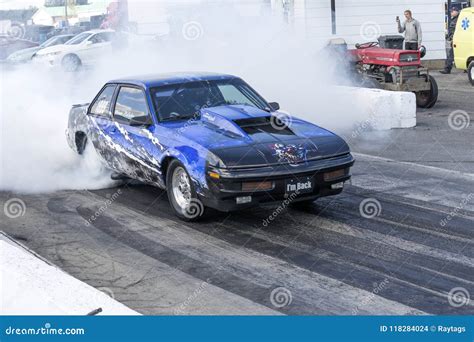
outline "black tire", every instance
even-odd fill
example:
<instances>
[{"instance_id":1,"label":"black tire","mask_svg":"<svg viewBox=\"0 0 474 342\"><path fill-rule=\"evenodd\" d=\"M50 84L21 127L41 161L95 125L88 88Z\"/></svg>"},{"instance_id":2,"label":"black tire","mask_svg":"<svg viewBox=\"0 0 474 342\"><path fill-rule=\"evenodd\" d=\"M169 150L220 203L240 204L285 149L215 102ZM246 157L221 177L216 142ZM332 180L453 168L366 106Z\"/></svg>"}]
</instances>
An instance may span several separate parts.
<instances>
[{"instance_id":1,"label":"black tire","mask_svg":"<svg viewBox=\"0 0 474 342\"><path fill-rule=\"evenodd\" d=\"M82 65L82 63L80 59L77 55L73 54L69 54L65 56L64 56L62 60L61 65L64 71L69 72L74 72L79 70L79 69Z\"/></svg>"},{"instance_id":2,"label":"black tire","mask_svg":"<svg viewBox=\"0 0 474 342\"><path fill-rule=\"evenodd\" d=\"M172 209L175 215L179 218L184 221L190 222L197 221L203 218L205 215L206 208L199 199L193 182L186 169L180 161L174 160L169 163L166 175L166 185L168 198ZM185 173L189 180L191 199L189 205L186 207L180 206L173 190L174 186L173 177L175 174L175 172L181 172L183 169Z\"/></svg>"},{"instance_id":3,"label":"black tire","mask_svg":"<svg viewBox=\"0 0 474 342\"><path fill-rule=\"evenodd\" d=\"M421 108L431 108L436 104L438 97L438 88L437 83L433 76L429 75L430 86L430 90L428 91L417 92L415 93L417 106Z\"/></svg>"},{"instance_id":4,"label":"black tire","mask_svg":"<svg viewBox=\"0 0 474 342\"><path fill-rule=\"evenodd\" d=\"M468 74L468 78L472 86L474 86L474 61L471 61L468 67L467 72Z\"/></svg>"},{"instance_id":5,"label":"black tire","mask_svg":"<svg viewBox=\"0 0 474 342\"><path fill-rule=\"evenodd\" d=\"M79 155L81 155L84 153L87 143L87 137L85 133L81 132L76 132L75 137L76 150Z\"/></svg>"}]
</instances>

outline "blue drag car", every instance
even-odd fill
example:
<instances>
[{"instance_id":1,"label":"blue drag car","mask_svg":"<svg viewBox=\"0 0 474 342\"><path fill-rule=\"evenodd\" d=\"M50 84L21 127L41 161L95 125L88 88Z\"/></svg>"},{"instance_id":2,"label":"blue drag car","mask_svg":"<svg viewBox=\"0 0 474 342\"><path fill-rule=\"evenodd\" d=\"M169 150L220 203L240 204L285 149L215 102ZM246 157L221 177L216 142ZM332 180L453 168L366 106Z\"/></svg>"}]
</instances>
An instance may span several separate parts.
<instances>
[{"instance_id":1,"label":"blue drag car","mask_svg":"<svg viewBox=\"0 0 474 342\"><path fill-rule=\"evenodd\" d=\"M173 73L116 80L107 82L90 104L74 105L70 112L67 134L68 144L79 154L83 153L87 144L91 143L107 166L113 170L113 179L130 178L166 189L172 209L183 220L198 220L208 207L227 212L270 202L305 203L320 197L338 194L342 191L344 182L350 179L350 167L355 163L346 142L335 134L317 126L280 112L278 103L269 103L240 78L229 75L204 73L194 74Z\"/></svg>"}]
</instances>

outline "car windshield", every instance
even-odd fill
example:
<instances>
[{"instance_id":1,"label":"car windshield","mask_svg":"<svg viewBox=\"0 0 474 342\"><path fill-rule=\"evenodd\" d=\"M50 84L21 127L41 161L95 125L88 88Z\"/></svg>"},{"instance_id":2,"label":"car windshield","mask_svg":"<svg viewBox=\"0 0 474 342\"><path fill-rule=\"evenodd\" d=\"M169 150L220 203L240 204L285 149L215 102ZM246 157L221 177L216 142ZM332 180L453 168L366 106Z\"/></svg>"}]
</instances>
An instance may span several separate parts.
<instances>
[{"instance_id":1,"label":"car windshield","mask_svg":"<svg viewBox=\"0 0 474 342\"><path fill-rule=\"evenodd\" d=\"M40 47L43 48L60 44L63 44L69 40L74 36L70 35L64 35L62 36L56 36L49 39L42 43Z\"/></svg>"},{"instance_id":2,"label":"car windshield","mask_svg":"<svg viewBox=\"0 0 474 342\"><path fill-rule=\"evenodd\" d=\"M155 108L159 116L161 121L188 119L196 116L200 109L225 105L245 105L263 109L267 107L265 100L248 85L243 81L239 79L226 79L228 80L204 81L183 83L152 88L151 92Z\"/></svg>"},{"instance_id":3,"label":"car windshield","mask_svg":"<svg viewBox=\"0 0 474 342\"><path fill-rule=\"evenodd\" d=\"M65 43L67 45L76 45L81 43L89 37L91 36L91 33L87 33L86 32L79 34Z\"/></svg>"}]
</instances>

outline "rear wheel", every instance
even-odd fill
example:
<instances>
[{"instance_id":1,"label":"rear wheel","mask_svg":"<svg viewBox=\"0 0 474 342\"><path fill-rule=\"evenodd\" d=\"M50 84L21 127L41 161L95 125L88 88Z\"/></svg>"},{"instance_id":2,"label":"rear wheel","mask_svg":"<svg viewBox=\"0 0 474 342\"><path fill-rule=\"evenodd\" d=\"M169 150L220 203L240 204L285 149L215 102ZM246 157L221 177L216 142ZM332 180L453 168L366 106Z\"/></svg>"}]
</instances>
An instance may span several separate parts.
<instances>
[{"instance_id":1,"label":"rear wheel","mask_svg":"<svg viewBox=\"0 0 474 342\"><path fill-rule=\"evenodd\" d=\"M69 72L73 72L78 70L82 64L81 60L78 56L73 54L69 54L69 55L64 56L61 63L62 65L63 70Z\"/></svg>"},{"instance_id":2,"label":"rear wheel","mask_svg":"<svg viewBox=\"0 0 474 342\"><path fill-rule=\"evenodd\" d=\"M471 84L472 85L474 86L474 61L471 61L468 67L467 73L468 71L468 77Z\"/></svg>"},{"instance_id":3,"label":"rear wheel","mask_svg":"<svg viewBox=\"0 0 474 342\"><path fill-rule=\"evenodd\" d=\"M75 137L76 150L79 155L81 155L84 153L87 143L87 137L85 133L81 132L76 132Z\"/></svg>"},{"instance_id":4,"label":"rear wheel","mask_svg":"<svg viewBox=\"0 0 474 342\"><path fill-rule=\"evenodd\" d=\"M438 97L438 88L436 80L430 74L429 78L430 84L430 90L417 92L415 93L417 106L423 108L431 108L436 104Z\"/></svg>"},{"instance_id":5,"label":"rear wheel","mask_svg":"<svg viewBox=\"0 0 474 342\"><path fill-rule=\"evenodd\" d=\"M182 163L177 160L173 160L168 167L166 178L167 193L172 209L176 216L185 221L196 221L203 217L206 208L198 198L194 185L188 173Z\"/></svg>"}]
</instances>

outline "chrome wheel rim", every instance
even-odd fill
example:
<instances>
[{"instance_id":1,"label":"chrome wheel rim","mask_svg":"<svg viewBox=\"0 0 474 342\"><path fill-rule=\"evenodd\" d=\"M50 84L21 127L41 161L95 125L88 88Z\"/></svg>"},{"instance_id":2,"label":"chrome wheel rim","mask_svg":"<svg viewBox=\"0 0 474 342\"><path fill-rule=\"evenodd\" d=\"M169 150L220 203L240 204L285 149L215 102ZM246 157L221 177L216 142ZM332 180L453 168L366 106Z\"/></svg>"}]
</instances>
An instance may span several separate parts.
<instances>
[{"instance_id":1,"label":"chrome wheel rim","mask_svg":"<svg viewBox=\"0 0 474 342\"><path fill-rule=\"evenodd\" d=\"M474 67L472 67L470 71L471 79L474 80Z\"/></svg>"},{"instance_id":2,"label":"chrome wheel rim","mask_svg":"<svg viewBox=\"0 0 474 342\"><path fill-rule=\"evenodd\" d=\"M173 196L175 200L178 205L182 210L186 210L190 205L192 197L191 194L191 186L189 177L186 172L183 168L178 166L173 172L172 181L172 186Z\"/></svg>"}]
</instances>

